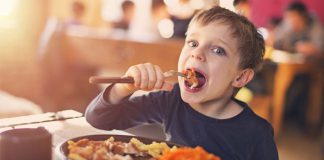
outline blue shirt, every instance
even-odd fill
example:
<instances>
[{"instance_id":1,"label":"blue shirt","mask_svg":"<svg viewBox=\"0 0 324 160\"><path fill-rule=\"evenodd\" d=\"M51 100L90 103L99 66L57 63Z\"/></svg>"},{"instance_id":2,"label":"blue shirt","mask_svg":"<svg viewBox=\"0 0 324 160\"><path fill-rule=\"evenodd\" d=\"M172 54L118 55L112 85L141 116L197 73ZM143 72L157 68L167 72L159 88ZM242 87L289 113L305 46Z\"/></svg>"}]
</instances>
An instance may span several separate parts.
<instances>
[{"instance_id":1,"label":"blue shirt","mask_svg":"<svg viewBox=\"0 0 324 160\"><path fill-rule=\"evenodd\" d=\"M103 99L104 94L109 94L109 88L100 94L91 102L86 111L86 119L92 125L97 128L106 130L117 129L126 129L137 125L151 123L158 123L162 125L168 141L193 147L197 146L201 146L208 151L222 158L222 160L278 160L278 155L276 146L274 140L272 126L265 120L256 115L246 104L237 100L233 100L243 107L243 111L234 117L227 119L217 119L206 116L195 110L188 104L181 99L179 85L177 84L171 92L163 91L153 92L146 95L131 98L127 97L118 104L111 105Z\"/></svg>"}]
</instances>

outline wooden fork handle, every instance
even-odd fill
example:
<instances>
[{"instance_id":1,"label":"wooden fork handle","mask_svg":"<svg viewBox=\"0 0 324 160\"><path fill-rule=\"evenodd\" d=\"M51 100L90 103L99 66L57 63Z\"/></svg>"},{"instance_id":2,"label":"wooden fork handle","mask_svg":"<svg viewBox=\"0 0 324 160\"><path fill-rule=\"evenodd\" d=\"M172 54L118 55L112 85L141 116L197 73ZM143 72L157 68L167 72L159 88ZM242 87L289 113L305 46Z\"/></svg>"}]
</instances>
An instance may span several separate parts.
<instances>
[{"instance_id":1,"label":"wooden fork handle","mask_svg":"<svg viewBox=\"0 0 324 160\"><path fill-rule=\"evenodd\" d=\"M111 77L97 76L93 76L89 78L89 82L92 84L96 84L109 83L134 83L134 79L131 77ZM169 71L163 73L164 77L166 78L174 76L177 76L186 77L186 75L180 72L178 72L173 70L169 70Z\"/></svg>"},{"instance_id":2,"label":"wooden fork handle","mask_svg":"<svg viewBox=\"0 0 324 160\"><path fill-rule=\"evenodd\" d=\"M97 76L93 76L89 78L89 83L94 84L110 83L134 83L134 79L131 77L122 77L124 78L118 77L107 77Z\"/></svg>"}]
</instances>

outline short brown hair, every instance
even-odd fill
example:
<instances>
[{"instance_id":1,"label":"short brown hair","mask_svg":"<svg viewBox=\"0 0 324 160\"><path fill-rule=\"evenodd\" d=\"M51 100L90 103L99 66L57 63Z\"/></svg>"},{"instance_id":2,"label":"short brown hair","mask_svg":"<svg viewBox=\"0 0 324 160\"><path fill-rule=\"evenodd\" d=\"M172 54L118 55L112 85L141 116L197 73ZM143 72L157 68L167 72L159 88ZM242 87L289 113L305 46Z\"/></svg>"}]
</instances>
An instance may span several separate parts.
<instances>
[{"instance_id":1,"label":"short brown hair","mask_svg":"<svg viewBox=\"0 0 324 160\"><path fill-rule=\"evenodd\" d=\"M220 6L216 6L208 10L204 10L197 13L193 18L190 23L189 28L192 22L197 22L203 25L207 25L213 22L219 22L223 23L228 24L232 32L232 36L237 39L238 44L237 48L240 54L240 62L239 67L243 69L250 68L254 70L258 70L260 68L265 50L265 43L263 37L257 30L253 24L245 17L237 14L231 11L224 8L218 7Z\"/></svg>"}]
</instances>

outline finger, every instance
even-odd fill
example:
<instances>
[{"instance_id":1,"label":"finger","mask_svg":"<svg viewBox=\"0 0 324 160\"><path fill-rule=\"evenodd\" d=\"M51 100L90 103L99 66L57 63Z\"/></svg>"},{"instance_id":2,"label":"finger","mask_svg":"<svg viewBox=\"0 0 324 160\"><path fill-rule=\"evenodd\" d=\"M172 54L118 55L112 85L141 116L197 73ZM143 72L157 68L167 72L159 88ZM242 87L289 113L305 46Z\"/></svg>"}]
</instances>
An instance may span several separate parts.
<instances>
[{"instance_id":1,"label":"finger","mask_svg":"<svg viewBox=\"0 0 324 160\"><path fill-rule=\"evenodd\" d=\"M124 76L129 77L133 77L134 81L134 86L138 88L139 86L140 88L141 78L141 73L139 68L137 67L139 66L133 66L131 67L130 67L126 73L126 75Z\"/></svg>"},{"instance_id":2,"label":"finger","mask_svg":"<svg viewBox=\"0 0 324 160\"><path fill-rule=\"evenodd\" d=\"M154 88L156 81L157 77L156 79L156 72L154 66L150 63L146 63L145 66L148 73L148 79L149 77L147 89L152 90Z\"/></svg>"},{"instance_id":3,"label":"finger","mask_svg":"<svg viewBox=\"0 0 324 160\"><path fill-rule=\"evenodd\" d=\"M148 77L148 72L144 64L140 64L136 66L138 67L141 74L140 88L146 90L148 86L149 76Z\"/></svg>"},{"instance_id":4,"label":"finger","mask_svg":"<svg viewBox=\"0 0 324 160\"><path fill-rule=\"evenodd\" d=\"M164 77L163 72L159 66L155 65L154 68L155 68L156 76L156 82L154 88L155 89L161 89L164 82Z\"/></svg>"}]
</instances>

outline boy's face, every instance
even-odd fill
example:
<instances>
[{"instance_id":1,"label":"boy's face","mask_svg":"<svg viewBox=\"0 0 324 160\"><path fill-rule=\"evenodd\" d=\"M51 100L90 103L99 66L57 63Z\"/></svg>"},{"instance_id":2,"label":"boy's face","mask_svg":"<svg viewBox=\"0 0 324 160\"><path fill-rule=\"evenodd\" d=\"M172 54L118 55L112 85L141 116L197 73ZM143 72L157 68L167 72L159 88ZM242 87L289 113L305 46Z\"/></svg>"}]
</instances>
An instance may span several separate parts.
<instances>
[{"instance_id":1,"label":"boy's face","mask_svg":"<svg viewBox=\"0 0 324 160\"><path fill-rule=\"evenodd\" d=\"M186 41L181 53L178 63L178 70L181 71L188 69L193 69L199 72L198 75L200 75L199 81L200 83L198 88L190 88L182 76L178 79L181 91L181 97L185 102L193 104L199 104L216 100L226 97L231 97L233 93L233 82L240 73L239 65L240 57L237 47L237 40L231 36L231 31L228 25L222 23L214 22L207 25L203 26L196 22L191 24L187 32Z\"/></svg>"}]
</instances>

